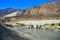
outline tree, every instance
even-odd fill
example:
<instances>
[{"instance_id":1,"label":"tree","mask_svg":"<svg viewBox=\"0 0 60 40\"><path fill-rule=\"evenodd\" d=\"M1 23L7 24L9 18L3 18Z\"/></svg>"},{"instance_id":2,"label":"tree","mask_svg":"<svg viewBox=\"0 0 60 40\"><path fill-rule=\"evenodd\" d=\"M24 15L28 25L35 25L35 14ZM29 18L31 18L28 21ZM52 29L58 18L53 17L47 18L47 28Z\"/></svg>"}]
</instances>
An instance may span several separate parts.
<instances>
[{"instance_id":1,"label":"tree","mask_svg":"<svg viewBox=\"0 0 60 40\"><path fill-rule=\"evenodd\" d=\"M54 26L56 24L52 23L51 26Z\"/></svg>"},{"instance_id":2,"label":"tree","mask_svg":"<svg viewBox=\"0 0 60 40\"><path fill-rule=\"evenodd\" d=\"M60 27L60 22L59 25Z\"/></svg>"},{"instance_id":3,"label":"tree","mask_svg":"<svg viewBox=\"0 0 60 40\"><path fill-rule=\"evenodd\" d=\"M38 29L38 25L36 25L36 29Z\"/></svg>"}]
</instances>

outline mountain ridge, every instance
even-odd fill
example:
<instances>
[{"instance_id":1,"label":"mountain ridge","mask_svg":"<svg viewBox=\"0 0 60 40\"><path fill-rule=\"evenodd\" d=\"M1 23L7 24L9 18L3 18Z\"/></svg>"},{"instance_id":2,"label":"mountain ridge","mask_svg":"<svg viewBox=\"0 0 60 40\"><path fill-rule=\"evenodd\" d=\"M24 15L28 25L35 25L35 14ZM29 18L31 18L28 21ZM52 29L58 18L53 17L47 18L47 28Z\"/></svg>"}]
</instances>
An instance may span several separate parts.
<instances>
[{"instance_id":1,"label":"mountain ridge","mask_svg":"<svg viewBox=\"0 0 60 40\"><path fill-rule=\"evenodd\" d=\"M53 20L57 19L60 20L60 1L57 2L50 2L43 4L35 6L33 6L30 8L29 8L22 10L17 10L19 11L16 16L12 17L8 18L10 17L4 18L6 19L10 18L8 19L13 20L14 18L15 22L17 20ZM15 12L16 12L16 11L15 10ZM14 12L13 11L13 13L14 13Z\"/></svg>"},{"instance_id":2,"label":"mountain ridge","mask_svg":"<svg viewBox=\"0 0 60 40\"><path fill-rule=\"evenodd\" d=\"M12 7L8 7L10 8L0 9L0 17L11 13L19 10L20 12L20 9L16 9Z\"/></svg>"}]
</instances>

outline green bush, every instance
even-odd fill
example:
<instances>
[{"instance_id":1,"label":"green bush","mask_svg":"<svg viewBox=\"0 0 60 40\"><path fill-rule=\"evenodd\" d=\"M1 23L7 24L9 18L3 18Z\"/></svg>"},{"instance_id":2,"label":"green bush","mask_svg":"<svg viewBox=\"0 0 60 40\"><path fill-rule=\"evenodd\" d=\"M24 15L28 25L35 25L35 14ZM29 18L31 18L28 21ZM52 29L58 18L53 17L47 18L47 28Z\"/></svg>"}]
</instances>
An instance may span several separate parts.
<instances>
[{"instance_id":1,"label":"green bush","mask_svg":"<svg viewBox=\"0 0 60 40\"><path fill-rule=\"evenodd\" d=\"M59 25L60 27L60 22Z\"/></svg>"},{"instance_id":2,"label":"green bush","mask_svg":"<svg viewBox=\"0 0 60 40\"><path fill-rule=\"evenodd\" d=\"M25 24L21 23L15 23L21 26L25 26Z\"/></svg>"},{"instance_id":3,"label":"green bush","mask_svg":"<svg viewBox=\"0 0 60 40\"><path fill-rule=\"evenodd\" d=\"M55 26L54 22L53 24L52 22L51 26Z\"/></svg>"},{"instance_id":4,"label":"green bush","mask_svg":"<svg viewBox=\"0 0 60 40\"><path fill-rule=\"evenodd\" d=\"M60 23L54 23L50 24L46 24L44 25L51 26L60 26Z\"/></svg>"},{"instance_id":5,"label":"green bush","mask_svg":"<svg viewBox=\"0 0 60 40\"><path fill-rule=\"evenodd\" d=\"M44 25L51 26L51 24L50 24L46 24Z\"/></svg>"}]
</instances>

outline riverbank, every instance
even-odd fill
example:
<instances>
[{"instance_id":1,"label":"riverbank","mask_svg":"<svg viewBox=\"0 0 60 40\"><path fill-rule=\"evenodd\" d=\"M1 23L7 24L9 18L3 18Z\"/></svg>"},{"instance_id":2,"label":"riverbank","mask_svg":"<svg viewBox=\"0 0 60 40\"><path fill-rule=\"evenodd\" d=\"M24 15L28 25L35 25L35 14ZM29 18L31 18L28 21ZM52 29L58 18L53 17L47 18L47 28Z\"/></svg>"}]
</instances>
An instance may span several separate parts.
<instances>
[{"instance_id":1,"label":"riverbank","mask_svg":"<svg viewBox=\"0 0 60 40\"><path fill-rule=\"evenodd\" d=\"M28 38L22 37L19 35L18 36L18 32L15 31L3 26L3 25L0 24L0 40L30 40Z\"/></svg>"},{"instance_id":2,"label":"riverbank","mask_svg":"<svg viewBox=\"0 0 60 40\"><path fill-rule=\"evenodd\" d=\"M33 28L41 29L46 30L59 31L60 31L60 20L26 20L22 21L24 20L21 21L12 23L8 22L6 22L4 23L11 27L13 26L13 25L17 25L21 27L23 26L26 27L31 28L32 28L33 25ZM25 24L27 26L24 26ZM12 26L11 26L11 25L12 25ZM21 26L21 25L22 25L22 26Z\"/></svg>"}]
</instances>

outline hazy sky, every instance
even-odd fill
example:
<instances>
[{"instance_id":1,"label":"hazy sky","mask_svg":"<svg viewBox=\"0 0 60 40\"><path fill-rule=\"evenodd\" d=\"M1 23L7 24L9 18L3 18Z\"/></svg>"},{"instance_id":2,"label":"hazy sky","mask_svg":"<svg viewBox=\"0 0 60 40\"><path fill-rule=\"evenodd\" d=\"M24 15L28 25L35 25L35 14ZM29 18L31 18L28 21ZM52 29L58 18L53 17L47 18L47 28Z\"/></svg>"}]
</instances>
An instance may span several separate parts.
<instances>
[{"instance_id":1,"label":"hazy sky","mask_svg":"<svg viewBox=\"0 0 60 40\"><path fill-rule=\"evenodd\" d=\"M36 5L46 2L50 1L54 1L52 0L0 0L0 9L2 9L10 7L23 9Z\"/></svg>"}]
</instances>

